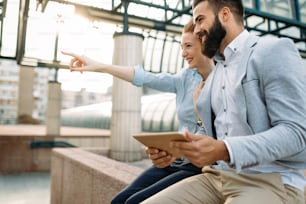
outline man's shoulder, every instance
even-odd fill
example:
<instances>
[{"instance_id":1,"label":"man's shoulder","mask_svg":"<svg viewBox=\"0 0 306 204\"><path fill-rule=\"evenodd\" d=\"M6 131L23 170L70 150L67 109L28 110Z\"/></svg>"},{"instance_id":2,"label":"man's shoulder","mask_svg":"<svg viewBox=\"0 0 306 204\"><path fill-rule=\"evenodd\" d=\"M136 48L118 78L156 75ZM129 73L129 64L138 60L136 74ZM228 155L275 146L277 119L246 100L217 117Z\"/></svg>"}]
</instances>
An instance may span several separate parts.
<instances>
[{"instance_id":1,"label":"man's shoulder","mask_svg":"<svg viewBox=\"0 0 306 204\"><path fill-rule=\"evenodd\" d=\"M272 49L276 47L285 47L290 46L294 47L294 44L292 40L288 38L282 37L283 38L279 38L271 36L263 36L258 38L260 39L257 42L257 46L260 47L267 49L271 48Z\"/></svg>"},{"instance_id":2,"label":"man's shoulder","mask_svg":"<svg viewBox=\"0 0 306 204\"><path fill-rule=\"evenodd\" d=\"M269 57L267 59L276 57L277 56L283 56L287 55L288 52L297 53L298 55L298 50L294 43L291 39L287 38L280 38L268 36L262 36L264 37L259 37L257 41L254 45L253 48L253 56L267 58L265 57Z\"/></svg>"}]
</instances>

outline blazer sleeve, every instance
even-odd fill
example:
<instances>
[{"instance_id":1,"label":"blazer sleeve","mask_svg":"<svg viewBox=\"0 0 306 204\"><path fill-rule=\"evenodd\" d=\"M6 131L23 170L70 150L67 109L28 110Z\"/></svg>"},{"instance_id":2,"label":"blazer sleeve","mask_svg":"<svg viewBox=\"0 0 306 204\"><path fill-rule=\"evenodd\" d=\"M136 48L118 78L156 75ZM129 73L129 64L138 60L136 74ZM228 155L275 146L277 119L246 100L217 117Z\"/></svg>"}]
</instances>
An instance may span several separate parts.
<instances>
[{"instance_id":1,"label":"blazer sleeve","mask_svg":"<svg viewBox=\"0 0 306 204\"><path fill-rule=\"evenodd\" d=\"M243 168L267 163L276 162L282 165L289 166L293 168L306 168L306 88L306 69L298 51L292 41L288 39L261 39L256 45L247 65L247 73L248 79L243 84L246 100L253 101L247 108L249 118L253 117L254 121L249 126L254 127L254 134L227 138L226 141L232 151L234 161L234 165L238 171ZM254 98L254 94L260 97Z\"/></svg>"}]
</instances>

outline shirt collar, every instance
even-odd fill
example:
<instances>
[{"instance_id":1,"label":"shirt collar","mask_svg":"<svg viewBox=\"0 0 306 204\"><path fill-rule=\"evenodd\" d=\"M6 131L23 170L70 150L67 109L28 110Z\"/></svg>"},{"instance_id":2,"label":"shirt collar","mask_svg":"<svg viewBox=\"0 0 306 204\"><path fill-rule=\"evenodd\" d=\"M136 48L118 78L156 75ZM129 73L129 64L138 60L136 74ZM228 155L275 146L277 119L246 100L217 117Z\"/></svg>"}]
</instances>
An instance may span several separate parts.
<instances>
[{"instance_id":1,"label":"shirt collar","mask_svg":"<svg viewBox=\"0 0 306 204\"><path fill-rule=\"evenodd\" d=\"M241 50L245 44L247 40L247 39L250 34L247 30L245 30L239 34L229 45L225 48L224 53L225 60L229 59L233 54ZM218 52L214 57L214 58L216 61L220 61L223 60L223 59Z\"/></svg>"}]
</instances>

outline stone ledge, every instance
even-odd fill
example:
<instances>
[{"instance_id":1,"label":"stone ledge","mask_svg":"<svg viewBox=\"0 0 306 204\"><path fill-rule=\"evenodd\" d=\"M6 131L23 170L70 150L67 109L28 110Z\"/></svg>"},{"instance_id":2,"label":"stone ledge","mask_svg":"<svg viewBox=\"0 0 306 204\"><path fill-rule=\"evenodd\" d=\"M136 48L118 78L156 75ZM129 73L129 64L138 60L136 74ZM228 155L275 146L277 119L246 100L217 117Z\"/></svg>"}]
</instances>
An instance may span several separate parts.
<instances>
[{"instance_id":1,"label":"stone ledge","mask_svg":"<svg viewBox=\"0 0 306 204\"><path fill-rule=\"evenodd\" d=\"M78 148L56 148L52 150L51 167L51 204L64 204L68 203L81 204L87 203L92 204L110 203L113 196L137 177L144 169L110 159L106 157Z\"/></svg>"},{"instance_id":2,"label":"stone ledge","mask_svg":"<svg viewBox=\"0 0 306 204\"><path fill-rule=\"evenodd\" d=\"M142 168L132 166L126 163L116 161L102 155L108 155L108 149L91 149L69 148L61 149L63 148L55 148L52 152L51 175L51 204L67 204L71 203L78 204L78 203L82 204L86 203L91 204L102 203L108 204L114 195L135 179L143 170ZM306 202L306 186L305 188L305 204ZM304 172L306 177L306 169Z\"/></svg>"}]
</instances>

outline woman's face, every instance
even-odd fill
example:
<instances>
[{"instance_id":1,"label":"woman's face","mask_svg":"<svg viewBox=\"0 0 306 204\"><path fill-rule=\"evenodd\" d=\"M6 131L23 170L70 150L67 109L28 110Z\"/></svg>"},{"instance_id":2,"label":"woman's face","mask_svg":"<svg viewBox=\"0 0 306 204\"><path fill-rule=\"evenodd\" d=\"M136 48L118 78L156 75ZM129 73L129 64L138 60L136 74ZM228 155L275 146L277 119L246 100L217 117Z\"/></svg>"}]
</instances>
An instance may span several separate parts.
<instances>
[{"instance_id":1,"label":"woman's face","mask_svg":"<svg viewBox=\"0 0 306 204\"><path fill-rule=\"evenodd\" d=\"M201 52L201 42L197 36L192 33L188 32L182 34L181 44L182 52L182 57L187 61L189 69L190 68L197 68L202 62L203 64L203 59L204 57Z\"/></svg>"}]
</instances>

